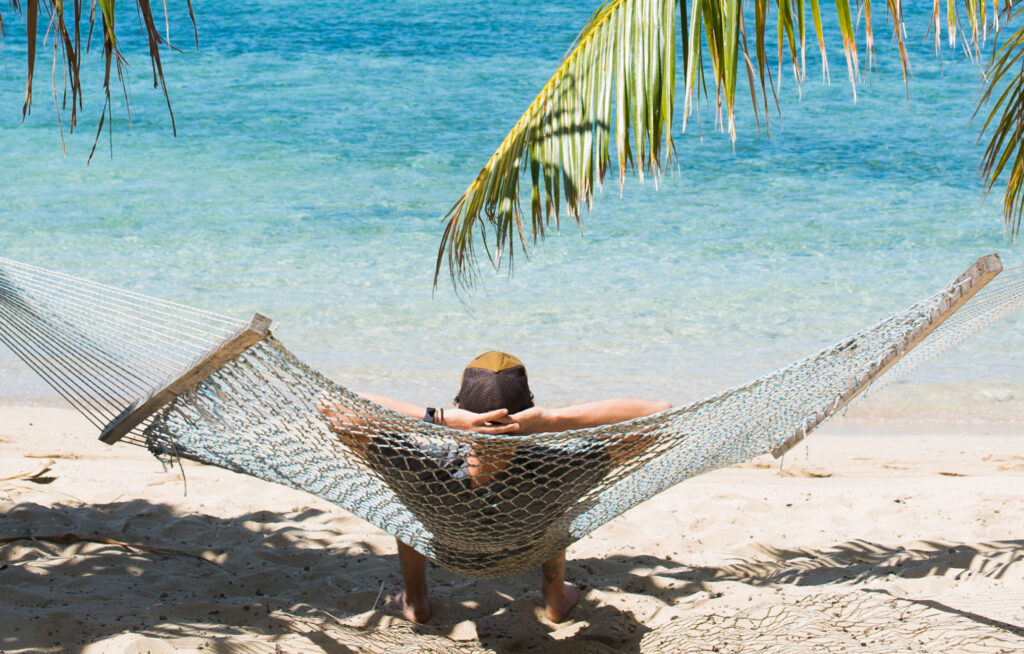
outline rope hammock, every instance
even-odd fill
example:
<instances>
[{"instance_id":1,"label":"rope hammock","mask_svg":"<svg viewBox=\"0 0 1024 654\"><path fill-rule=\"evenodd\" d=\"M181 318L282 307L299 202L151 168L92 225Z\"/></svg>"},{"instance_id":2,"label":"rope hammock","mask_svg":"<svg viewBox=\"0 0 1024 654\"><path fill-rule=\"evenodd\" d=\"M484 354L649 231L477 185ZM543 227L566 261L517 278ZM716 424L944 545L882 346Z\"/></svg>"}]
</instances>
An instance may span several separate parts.
<instances>
[{"instance_id":1,"label":"rope hammock","mask_svg":"<svg viewBox=\"0 0 1024 654\"><path fill-rule=\"evenodd\" d=\"M471 576L503 576L543 561L635 505L692 476L748 460L768 452L780 455L870 387L882 386L1024 304L1024 270L1003 271L998 255L984 256L942 291L821 351L753 381L683 407L618 424L567 432L526 436L484 436L426 424L367 401L302 363L270 334L270 320L258 314L248 323L0 258L0 340L98 428L105 443L121 441L144 447L160 457L185 457L313 493L380 527L449 569ZM498 463L488 478L475 475L472 461L485 457ZM325 417L330 406L343 424Z\"/></svg>"}]
</instances>

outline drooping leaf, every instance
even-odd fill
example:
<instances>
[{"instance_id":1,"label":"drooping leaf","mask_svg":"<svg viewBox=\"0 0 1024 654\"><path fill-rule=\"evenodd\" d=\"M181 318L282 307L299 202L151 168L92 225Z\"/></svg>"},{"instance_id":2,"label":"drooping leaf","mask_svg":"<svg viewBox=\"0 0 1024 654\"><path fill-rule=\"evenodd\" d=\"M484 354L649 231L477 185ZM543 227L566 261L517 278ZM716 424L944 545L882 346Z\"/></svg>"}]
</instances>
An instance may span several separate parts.
<instances>
[{"instance_id":1,"label":"drooping leaf","mask_svg":"<svg viewBox=\"0 0 1024 654\"><path fill-rule=\"evenodd\" d=\"M714 84L715 124L735 139L735 96L740 74L746 76L759 129L758 105L763 106L768 118L768 90L778 108L782 66L790 65L798 84L806 77L806 0L753 0L750 14L745 14L743 0L608 0L595 11L561 65L448 214L435 268L435 287L445 260L454 284L471 284L477 273L475 247L482 247L493 265L511 264L518 240L520 250L542 237L552 222L556 227L564 209L579 224L584 207L591 208L595 186L600 187L609 163L613 130L621 191L628 169L635 169L641 180L647 174L660 175L664 155L671 153L675 75L674 17L678 6L682 39L683 129L708 93L705 76L709 72ZM874 31L871 0L834 0L837 21L854 101L860 79L860 37L871 67L874 55ZM977 51L988 30L984 0L963 0L962 10L970 29L962 33L966 50ZM886 0L886 14L892 24L904 81L909 86L909 61L901 0ZM810 0L811 18L821 57L823 81L830 80L820 0ZM519 187L520 173L530 168L530 221L523 221ZM945 0L948 37L955 43L961 7L956 0ZM774 20L778 82L768 60L767 27ZM1004 146L986 168L986 175L1000 175L1009 156ZM940 0L934 0L929 30L934 29L937 46L941 27ZM750 56L746 21L752 20L754 54ZM998 0L994 0L993 27L998 23ZM861 10L864 18L863 29L858 26ZM1010 111L1006 99L999 110ZM1024 167L1014 180L1024 179Z\"/></svg>"},{"instance_id":2,"label":"drooping leaf","mask_svg":"<svg viewBox=\"0 0 1024 654\"><path fill-rule=\"evenodd\" d=\"M45 32L52 33L53 78L52 85L62 143L64 122L61 114L70 106L69 128L73 132L78 123L78 111L83 105L83 81L81 77L81 61L83 49L87 50L89 38L82 44L81 31L83 20L88 21L90 38L98 16L102 34L104 66L103 86L105 99L93 148L93 153L104 124L109 127L112 109L111 98L112 70L116 65L118 81L124 90L124 56L119 47L116 25L116 0L93 0L87 17L83 17L83 0L25 0L24 5L17 0L10 0L11 7L22 14L25 20L27 52L25 99L23 105L23 120L31 113L36 64L39 55L38 40L40 14L45 11L50 20ZM135 8L148 43L149 56L153 71L154 86L161 88L166 99L173 133L177 132L164 75L160 49L164 41L157 29L151 0L135 0ZM191 0L184 0L191 20L198 47L198 33ZM0 39L5 35L4 23L0 15ZM168 22L165 5L165 24Z\"/></svg>"},{"instance_id":3,"label":"drooping leaf","mask_svg":"<svg viewBox=\"0 0 1024 654\"><path fill-rule=\"evenodd\" d=\"M1003 199L1003 212L1004 224L1012 237L1019 233L1024 212L1024 25L1004 39L997 48L986 70L987 84L976 113L993 97L997 97L990 109L982 129L982 136L991 129L991 136L983 157L980 174L986 179L989 193L1005 172L1006 187ZM1011 17L1019 18L1022 10L1017 8Z\"/></svg>"},{"instance_id":4,"label":"drooping leaf","mask_svg":"<svg viewBox=\"0 0 1024 654\"><path fill-rule=\"evenodd\" d=\"M590 208L595 188L602 183L609 164L612 126L621 180L629 167L658 177L672 126L675 67L675 0L611 0L598 8L580 33L571 51L445 218L447 223L438 254L435 283L446 256L452 278L470 283L476 271L474 255L478 239L496 266L506 259L511 266L517 239L521 248L538 237L565 212L578 223L584 208ZM528 167L530 171L530 221L523 220L520 196L520 172ZM523 223L530 225L532 233L528 240Z\"/></svg>"}]
</instances>

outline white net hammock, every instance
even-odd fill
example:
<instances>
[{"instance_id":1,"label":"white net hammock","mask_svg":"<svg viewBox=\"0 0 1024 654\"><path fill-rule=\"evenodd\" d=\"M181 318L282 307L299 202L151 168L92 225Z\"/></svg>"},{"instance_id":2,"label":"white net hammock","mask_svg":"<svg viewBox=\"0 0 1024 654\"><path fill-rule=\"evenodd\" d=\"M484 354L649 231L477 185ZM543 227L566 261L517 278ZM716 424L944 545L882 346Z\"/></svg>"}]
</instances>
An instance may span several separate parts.
<instances>
[{"instance_id":1,"label":"white net hammock","mask_svg":"<svg viewBox=\"0 0 1024 654\"><path fill-rule=\"evenodd\" d=\"M779 456L864 391L889 382L1024 304L1024 270L1004 271L997 255L985 256L940 292L819 352L751 382L686 406L616 425L560 433L525 436L483 436L432 425L396 413L362 398L302 363L271 335L267 318L257 315L248 323L0 258L0 339L99 429L104 442L122 441L145 447L159 457L182 457L248 474L315 494L373 523L449 569L471 576L502 576L543 561L628 509L687 478L771 452ZM480 476L471 464L481 458L493 463L490 475Z\"/></svg>"}]
</instances>

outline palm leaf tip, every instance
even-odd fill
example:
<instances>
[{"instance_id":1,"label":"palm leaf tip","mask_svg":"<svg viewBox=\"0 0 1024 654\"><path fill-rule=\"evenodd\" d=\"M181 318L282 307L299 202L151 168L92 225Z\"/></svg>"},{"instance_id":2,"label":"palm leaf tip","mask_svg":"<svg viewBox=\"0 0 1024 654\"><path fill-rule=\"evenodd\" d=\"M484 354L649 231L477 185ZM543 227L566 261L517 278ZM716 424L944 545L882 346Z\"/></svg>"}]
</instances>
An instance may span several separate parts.
<instances>
[{"instance_id":1,"label":"palm leaf tip","mask_svg":"<svg viewBox=\"0 0 1024 654\"><path fill-rule=\"evenodd\" d=\"M594 189L602 187L610 163L612 142L615 146L621 192L627 169L636 170L641 179L652 172L656 185L666 156L673 152L671 133L675 99L676 11L678 5L682 40L684 95L683 130L693 108L699 107L697 89L703 88L706 97L705 62L714 79L717 125L736 139L734 108L741 58L757 118L759 80L766 120L768 116L767 81L778 107L778 90L768 63L765 35L769 18L768 0L753 0L757 67L748 52L742 0L693 0L689 8L684 0L608 0L594 12L563 61L450 212L438 252L434 280L435 289L445 260L456 288L478 273L473 244L478 241L495 267L512 258L517 248L525 253L527 243L544 237L546 231L565 211L577 222L592 205ZM780 74L784 50L788 53L798 84L805 78L805 0L777 2ZM851 84L855 86L859 75L855 25L848 0L837 0L836 5ZM530 169L530 220L524 220L520 203L520 173ZM827 60L818 0L809 2L827 79ZM900 0L886 0L897 22L896 36L904 60ZM865 4L869 53L873 44L869 5ZM490 242L483 227L491 227Z\"/></svg>"},{"instance_id":2,"label":"palm leaf tip","mask_svg":"<svg viewBox=\"0 0 1024 654\"><path fill-rule=\"evenodd\" d=\"M516 249L523 253L567 212L576 222L592 204L594 189L601 186L610 163L613 129L621 183L629 166L641 172L660 172L665 145L670 139L674 96L675 0L609 0L594 12L555 72L448 214L435 268L435 288L446 260L453 285L466 287L479 275L474 246L478 241L496 268L506 261L510 267ZM520 174L530 170L529 221L522 213Z\"/></svg>"},{"instance_id":3,"label":"palm leaf tip","mask_svg":"<svg viewBox=\"0 0 1024 654\"><path fill-rule=\"evenodd\" d=\"M980 173L987 181L987 193L991 191L1000 179L1005 179L1006 185L1003 194L1003 219L1005 228L1013 241L1019 235L1024 208L1024 25L1012 32L997 48L986 70L986 88L979 102L976 114L995 97L978 139L990 132L990 137L983 156ZM1016 9L1003 24L1004 27L1024 10Z\"/></svg>"}]
</instances>

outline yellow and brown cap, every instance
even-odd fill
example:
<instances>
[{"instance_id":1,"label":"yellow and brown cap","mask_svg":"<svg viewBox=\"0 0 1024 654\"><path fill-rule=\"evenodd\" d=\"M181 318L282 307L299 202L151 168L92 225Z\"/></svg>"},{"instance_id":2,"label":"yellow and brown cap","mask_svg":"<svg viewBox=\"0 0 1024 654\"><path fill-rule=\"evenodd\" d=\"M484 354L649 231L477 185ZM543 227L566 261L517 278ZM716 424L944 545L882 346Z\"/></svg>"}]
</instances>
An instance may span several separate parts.
<instances>
[{"instance_id":1,"label":"yellow and brown cap","mask_svg":"<svg viewBox=\"0 0 1024 654\"><path fill-rule=\"evenodd\" d=\"M460 390L455 400L461 408L477 413L483 413L502 408L508 409L509 413L514 413L533 406L533 395L530 391L525 367L519 359L505 352L492 351L479 355L464 368Z\"/></svg>"}]
</instances>

